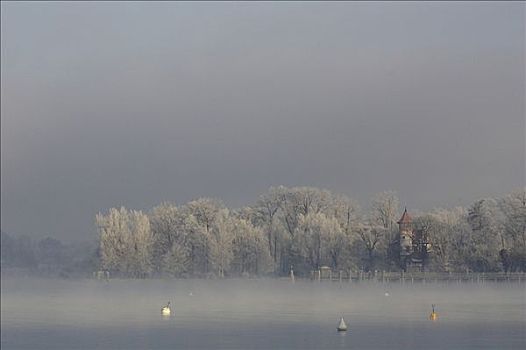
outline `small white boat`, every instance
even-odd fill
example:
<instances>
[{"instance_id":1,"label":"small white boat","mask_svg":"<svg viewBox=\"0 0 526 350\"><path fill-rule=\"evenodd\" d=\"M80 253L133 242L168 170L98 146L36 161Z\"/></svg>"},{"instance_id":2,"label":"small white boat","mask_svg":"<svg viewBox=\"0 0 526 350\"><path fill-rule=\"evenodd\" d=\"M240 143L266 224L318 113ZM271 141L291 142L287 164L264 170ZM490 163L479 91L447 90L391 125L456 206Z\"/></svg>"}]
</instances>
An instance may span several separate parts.
<instances>
[{"instance_id":1,"label":"small white boat","mask_svg":"<svg viewBox=\"0 0 526 350\"><path fill-rule=\"evenodd\" d=\"M338 331L347 331L347 326L345 322L343 317L341 317L340 322L337 328Z\"/></svg>"},{"instance_id":2,"label":"small white boat","mask_svg":"<svg viewBox=\"0 0 526 350\"><path fill-rule=\"evenodd\" d=\"M162 315L167 316L171 315L170 302L168 302L166 306L162 307L161 312Z\"/></svg>"}]
</instances>

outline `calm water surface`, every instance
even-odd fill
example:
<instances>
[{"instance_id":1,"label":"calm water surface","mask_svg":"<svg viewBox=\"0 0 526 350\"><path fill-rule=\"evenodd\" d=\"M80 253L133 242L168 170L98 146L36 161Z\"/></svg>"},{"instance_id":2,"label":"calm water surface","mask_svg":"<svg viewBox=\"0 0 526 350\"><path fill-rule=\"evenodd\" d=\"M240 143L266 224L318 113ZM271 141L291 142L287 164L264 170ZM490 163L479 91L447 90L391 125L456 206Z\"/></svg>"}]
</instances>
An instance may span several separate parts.
<instances>
[{"instance_id":1,"label":"calm water surface","mask_svg":"<svg viewBox=\"0 0 526 350\"><path fill-rule=\"evenodd\" d=\"M1 349L201 349L224 348L251 349L526 349L526 296L524 286L504 284L449 286L432 284L413 286L387 285L363 285L298 281L294 284L283 280L113 280L106 282L91 280L76 280L3 279L1 291ZM160 307L169 300L173 303L176 315L168 318L160 316ZM440 319L436 322L428 321L431 303L436 304ZM341 316L347 321L349 332L337 333L336 327Z\"/></svg>"}]
</instances>

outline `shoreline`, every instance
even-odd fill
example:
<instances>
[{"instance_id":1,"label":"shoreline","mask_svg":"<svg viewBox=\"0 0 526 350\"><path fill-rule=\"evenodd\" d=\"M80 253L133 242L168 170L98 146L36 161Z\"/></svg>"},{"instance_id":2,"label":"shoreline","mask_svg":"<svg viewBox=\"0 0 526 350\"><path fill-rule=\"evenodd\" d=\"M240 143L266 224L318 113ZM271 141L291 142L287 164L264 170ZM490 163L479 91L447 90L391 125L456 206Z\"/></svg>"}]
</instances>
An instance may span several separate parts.
<instances>
[{"instance_id":1,"label":"shoreline","mask_svg":"<svg viewBox=\"0 0 526 350\"><path fill-rule=\"evenodd\" d=\"M45 275L33 271L17 269L1 268L1 280L16 279L70 280L72 281L91 280L104 282L115 281L278 281L303 284L307 282L314 284L356 285L388 285L392 286L397 285L405 286L418 285L462 285L509 284L515 284L519 285L526 284L526 272L505 273L501 272L495 273L413 273L387 272L375 274L352 274L350 278L329 277L314 278L295 276L293 281L290 277L263 276L245 277L240 276L212 277L200 277L196 276L186 277L153 276L143 278L118 276L107 278L97 278L96 274L87 274L68 276L60 276L59 274Z\"/></svg>"}]
</instances>

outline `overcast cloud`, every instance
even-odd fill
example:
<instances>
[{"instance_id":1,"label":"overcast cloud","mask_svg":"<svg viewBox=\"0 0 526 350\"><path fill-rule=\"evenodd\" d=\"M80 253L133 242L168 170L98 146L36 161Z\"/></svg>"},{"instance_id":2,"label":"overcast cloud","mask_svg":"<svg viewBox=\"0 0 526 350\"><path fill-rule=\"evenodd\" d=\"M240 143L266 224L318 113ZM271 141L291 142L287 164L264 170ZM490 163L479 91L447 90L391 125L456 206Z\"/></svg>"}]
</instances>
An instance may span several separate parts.
<instances>
[{"instance_id":1,"label":"overcast cloud","mask_svg":"<svg viewBox=\"0 0 526 350\"><path fill-rule=\"evenodd\" d=\"M200 196L220 197L231 208L250 204L271 185L315 186L350 195L366 206L371 195L384 190L397 190L403 205L424 210L439 206L466 205L480 197L501 195L524 185L525 177L525 3L455 2L431 3L399 2L327 3L171 2L149 3L133 2L2 2L1 83L1 210L3 231L39 236L50 235L63 239L94 239L94 215L115 205L146 210L166 199L180 204Z\"/></svg>"}]
</instances>

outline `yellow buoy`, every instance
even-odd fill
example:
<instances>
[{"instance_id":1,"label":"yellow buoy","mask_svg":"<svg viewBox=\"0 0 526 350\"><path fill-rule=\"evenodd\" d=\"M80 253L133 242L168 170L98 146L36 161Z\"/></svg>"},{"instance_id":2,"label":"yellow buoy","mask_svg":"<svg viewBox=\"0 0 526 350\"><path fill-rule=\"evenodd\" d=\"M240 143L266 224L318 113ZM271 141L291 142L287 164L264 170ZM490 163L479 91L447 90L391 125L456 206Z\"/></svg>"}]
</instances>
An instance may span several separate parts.
<instances>
[{"instance_id":1,"label":"yellow buoy","mask_svg":"<svg viewBox=\"0 0 526 350\"><path fill-rule=\"evenodd\" d=\"M438 315L435 311L435 306L436 305L432 304L432 311L429 317L430 320L434 321L438 319Z\"/></svg>"}]
</instances>

